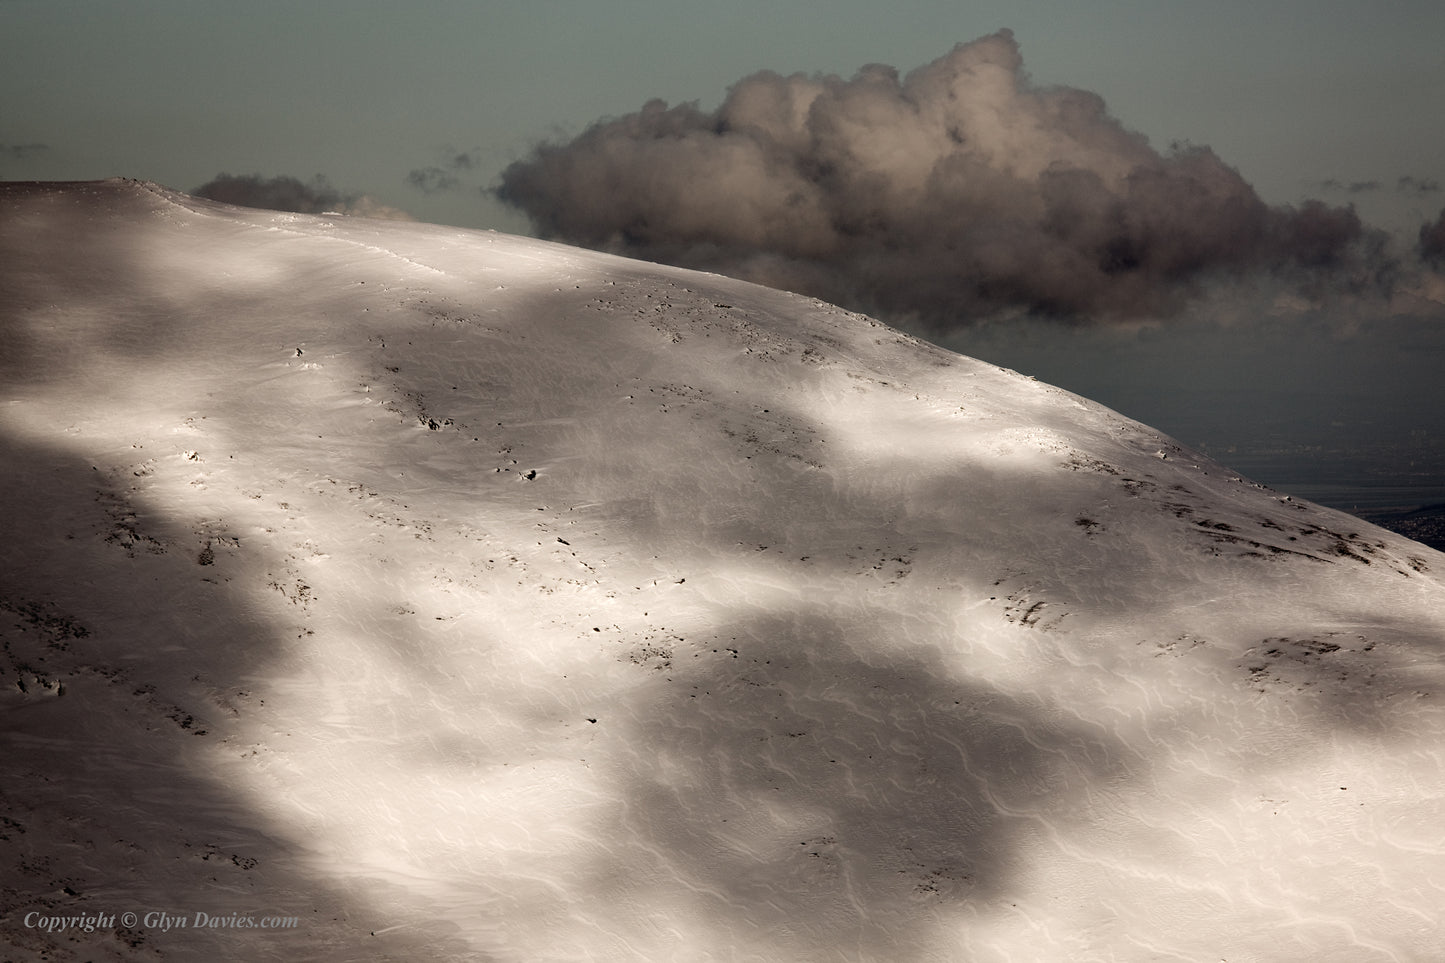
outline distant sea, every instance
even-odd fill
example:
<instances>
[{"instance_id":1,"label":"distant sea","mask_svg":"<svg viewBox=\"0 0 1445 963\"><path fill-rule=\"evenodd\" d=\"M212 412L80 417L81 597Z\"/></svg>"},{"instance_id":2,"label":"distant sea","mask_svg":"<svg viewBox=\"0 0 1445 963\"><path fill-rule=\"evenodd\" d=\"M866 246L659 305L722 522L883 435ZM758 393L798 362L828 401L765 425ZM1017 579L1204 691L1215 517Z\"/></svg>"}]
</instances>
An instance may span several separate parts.
<instances>
[{"instance_id":1,"label":"distant sea","mask_svg":"<svg viewBox=\"0 0 1445 963\"><path fill-rule=\"evenodd\" d=\"M1065 329L1043 324L964 327L949 336L947 346L1074 392L1157 429L1261 484L1365 519L1445 551L1445 379L1445 326L1434 320L1393 319L1363 326L1349 337L1323 323L1262 318L1234 327L1180 323L1121 335L1106 326Z\"/></svg>"},{"instance_id":2,"label":"distant sea","mask_svg":"<svg viewBox=\"0 0 1445 963\"><path fill-rule=\"evenodd\" d=\"M1183 389L1148 397L1121 397L1126 412L1192 446L1243 475L1274 490L1343 511L1445 552L1445 407L1418 402L1393 406L1367 395L1329 408L1330 395L1299 392L1277 392L1261 386L1234 394Z\"/></svg>"},{"instance_id":3,"label":"distant sea","mask_svg":"<svg viewBox=\"0 0 1445 963\"><path fill-rule=\"evenodd\" d=\"M1438 550L1445 551L1445 464L1435 465L1435 458L1421 459L1418 451L1403 452L1375 445L1362 451L1289 450L1222 450L1201 446L1211 457L1271 489L1351 514Z\"/></svg>"},{"instance_id":4,"label":"distant sea","mask_svg":"<svg viewBox=\"0 0 1445 963\"><path fill-rule=\"evenodd\" d=\"M1185 389L1149 396L1120 390L1120 386L1098 386L1105 403L1205 453L1214 460L1271 489L1353 515L1445 552L1445 428L1440 411L1429 407L1408 408L1402 413L1378 411L1352 417L1321 415L1313 398L1296 399L1291 403L1264 404L1264 388L1236 397ZM1258 403L1256 410L1245 410L1250 402Z\"/></svg>"}]
</instances>

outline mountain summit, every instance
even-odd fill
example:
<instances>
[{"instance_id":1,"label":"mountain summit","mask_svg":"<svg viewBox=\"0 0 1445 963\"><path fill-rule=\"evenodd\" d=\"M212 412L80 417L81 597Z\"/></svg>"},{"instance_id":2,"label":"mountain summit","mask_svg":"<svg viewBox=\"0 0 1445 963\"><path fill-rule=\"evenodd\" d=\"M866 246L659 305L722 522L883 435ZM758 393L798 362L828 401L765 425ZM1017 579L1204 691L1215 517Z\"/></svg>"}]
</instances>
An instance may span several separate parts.
<instances>
[{"instance_id":1,"label":"mountain summit","mask_svg":"<svg viewBox=\"0 0 1445 963\"><path fill-rule=\"evenodd\" d=\"M7 536L0 545L0 933L9 959L628 960L739 961L1427 960L1445 954L1445 710L1445 555L1342 514L1267 489L1115 412L1035 380L939 349L825 303L728 279L484 231L232 208L134 181L0 185L0 472Z\"/></svg>"}]
</instances>

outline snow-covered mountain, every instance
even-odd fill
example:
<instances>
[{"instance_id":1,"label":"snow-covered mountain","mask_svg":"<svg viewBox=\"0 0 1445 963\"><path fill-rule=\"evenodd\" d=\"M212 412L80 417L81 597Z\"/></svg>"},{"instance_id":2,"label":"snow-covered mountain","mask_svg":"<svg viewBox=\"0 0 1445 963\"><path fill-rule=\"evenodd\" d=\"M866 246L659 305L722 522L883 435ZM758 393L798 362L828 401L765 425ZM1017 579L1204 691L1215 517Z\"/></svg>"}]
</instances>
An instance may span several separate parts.
<instances>
[{"instance_id":1,"label":"snow-covered mountain","mask_svg":"<svg viewBox=\"0 0 1445 963\"><path fill-rule=\"evenodd\" d=\"M0 427L5 538L0 543L0 935L8 959L899 961L1430 960L1445 956L1445 554L1256 484L1141 425L1051 386L931 346L827 304L727 279L482 231L230 208L136 182L0 186Z\"/></svg>"}]
</instances>

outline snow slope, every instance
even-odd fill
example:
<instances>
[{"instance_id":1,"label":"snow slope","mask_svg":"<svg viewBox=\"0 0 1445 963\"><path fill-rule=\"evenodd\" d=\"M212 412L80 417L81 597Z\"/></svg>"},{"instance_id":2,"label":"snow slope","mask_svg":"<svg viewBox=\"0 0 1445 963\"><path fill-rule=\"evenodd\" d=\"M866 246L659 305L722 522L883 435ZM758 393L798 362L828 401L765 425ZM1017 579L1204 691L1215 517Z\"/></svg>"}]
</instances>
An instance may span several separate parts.
<instances>
[{"instance_id":1,"label":"snow slope","mask_svg":"<svg viewBox=\"0 0 1445 963\"><path fill-rule=\"evenodd\" d=\"M10 959L901 961L1430 960L1445 957L1445 555L1340 514L1262 488L1145 427L1050 386L922 343L820 302L725 279L484 231L228 208L134 181L0 186L0 427L5 538L0 543L0 935ZM42 920L100 914L91 930Z\"/></svg>"}]
</instances>

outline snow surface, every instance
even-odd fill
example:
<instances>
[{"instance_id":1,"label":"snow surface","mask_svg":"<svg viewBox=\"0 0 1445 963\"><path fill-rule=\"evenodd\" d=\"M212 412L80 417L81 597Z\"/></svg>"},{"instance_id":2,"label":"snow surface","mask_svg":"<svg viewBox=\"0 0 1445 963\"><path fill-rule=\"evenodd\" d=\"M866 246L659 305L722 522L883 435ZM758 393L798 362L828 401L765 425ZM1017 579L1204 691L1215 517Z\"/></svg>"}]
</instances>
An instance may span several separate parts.
<instances>
[{"instance_id":1,"label":"snow surface","mask_svg":"<svg viewBox=\"0 0 1445 963\"><path fill-rule=\"evenodd\" d=\"M721 278L486 231L231 208L121 180L86 184L0 185L0 426L5 537L0 543L0 937L9 959L900 961L1429 960L1445 958L1445 555L1352 518L1263 488L1138 423L1054 387L936 348L824 303ZM196 915L296 918L286 930L195 924ZM39 929L38 916L111 915L92 931ZM165 930L153 911L188 921Z\"/></svg>"}]
</instances>

